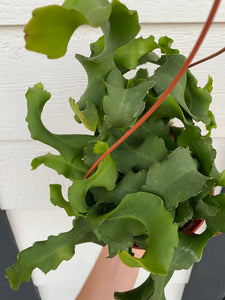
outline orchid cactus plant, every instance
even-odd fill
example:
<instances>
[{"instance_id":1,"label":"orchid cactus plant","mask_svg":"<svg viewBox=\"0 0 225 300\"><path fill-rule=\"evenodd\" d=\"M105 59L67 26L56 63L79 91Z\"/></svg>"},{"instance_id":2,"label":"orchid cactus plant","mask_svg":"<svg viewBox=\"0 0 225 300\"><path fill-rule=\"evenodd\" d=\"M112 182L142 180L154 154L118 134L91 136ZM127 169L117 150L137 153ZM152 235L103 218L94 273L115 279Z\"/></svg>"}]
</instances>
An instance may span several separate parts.
<instances>
[{"instance_id":1,"label":"orchid cactus plant","mask_svg":"<svg viewBox=\"0 0 225 300\"><path fill-rule=\"evenodd\" d=\"M90 45L90 57L76 54L76 58L82 65L87 73L88 81L86 90L78 101L71 97L69 101L76 122L81 123L89 130L91 134L55 134L48 130L42 122L41 116L44 106L50 100L51 94L39 83L28 89L26 94L28 109L26 121L32 138L50 146L58 151L58 155L47 153L32 160L32 168L35 169L42 164L55 170L58 174L63 175L72 182L68 190L68 198L64 200L61 184L50 184L50 200L53 205L61 207L70 217L74 217L73 226L71 230L38 242L19 253L16 263L5 271L12 289L17 290L22 282L28 281L34 269L39 268L45 273L57 268L62 261L71 259L75 252L75 246L81 243L92 242L103 246L108 245L109 259L118 254L123 263L131 267L142 267L150 273L148 279L137 288L126 292L115 292L115 299L140 300L155 300L165 299L164 288L175 270L186 269L201 258L203 249L209 239L219 232L225 232L225 194L213 195L213 189L217 186L225 186L225 174L218 171L214 162L217 152L212 148L211 130L216 127L215 117L209 107L211 102L212 80L210 76L204 87L198 87L197 80L190 70L186 72L171 93L149 119L99 164L97 170L84 180L85 175L98 158L139 120L167 88L182 66L187 58L171 47L173 40L163 35L157 42L152 34L147 38L139 37L140 26L137 12L130 10L118 0L67 0L61 5L52 5L34 9L32 18L25 27L26 49L47 55L51 59L60 58L66 53L68 43L75 30L82 24L101 28L102 34L97 41L92 41ZM194 219L205 219L207 226L206 230L200 234L187 235L184 230ZM141 258L135 257L132 251L134 245L146 250ZM174 124L175 119L181 120L182 126L177 128ZM149 74L148 67L151 63L154 67L153 73ZM205 124L205 133L199 128L199 123ZM133 78L129 75L129 70L136 70Z\"/></svg>"}]
</instances>

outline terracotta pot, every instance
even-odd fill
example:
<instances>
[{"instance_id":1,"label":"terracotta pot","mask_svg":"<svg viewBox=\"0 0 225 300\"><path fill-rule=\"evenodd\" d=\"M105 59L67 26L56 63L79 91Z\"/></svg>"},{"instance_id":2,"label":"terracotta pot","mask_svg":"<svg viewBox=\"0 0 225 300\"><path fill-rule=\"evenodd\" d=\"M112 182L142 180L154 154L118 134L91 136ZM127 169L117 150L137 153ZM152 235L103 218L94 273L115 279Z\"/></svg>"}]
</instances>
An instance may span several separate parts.
<instances>
[{"instance_id":1,"label":"terracotta pot","mask_svg":"<svg viewBox=\"0 0 225 300\"><path fill-rule=\"evenodd\" d=\"M185 226L182 230L182 232L188 235L195 235L196 231L203 225L205 221L201 219L200 220L195 218L193 219L186 225Z\"/></svg>"}]
</instances>

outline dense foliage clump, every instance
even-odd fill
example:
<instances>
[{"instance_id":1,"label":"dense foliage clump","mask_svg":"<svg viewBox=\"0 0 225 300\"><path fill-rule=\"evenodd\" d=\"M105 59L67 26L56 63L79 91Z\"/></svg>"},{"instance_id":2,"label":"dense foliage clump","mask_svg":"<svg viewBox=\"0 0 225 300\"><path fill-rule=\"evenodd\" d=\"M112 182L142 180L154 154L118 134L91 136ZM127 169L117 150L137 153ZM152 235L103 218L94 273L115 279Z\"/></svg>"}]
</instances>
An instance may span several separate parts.
<instances>
[{"instance_id":1,"label":"dense foliage clump","mask_svg":"<svg viewBox=\"0 0 225 300\"><path fill-rule=\"evenodd\" d=\"M61 184L50 184L50 200L55 205L64 208L67 214L75 217L71 231L55 236L50 236L47 241L37 242L31 247L21 252L16 263L5 272L13 289L17 289L23 281L28 281L34 268L39 268L45 273L56 268L64 260L69 260L74 254L75 244L90 242L108 246L110 258L118 254L123 262L130 267L142 267L151 273L146 281L138 288L125 293L115 293L115 299L165 299L163 289L175 270L186 269L200 259L202 251L209 238L221 231L225 231L225 195L213 196L213 189L225 183L224 175L218 172L214 163L216 152L213 148L210 136L211 131L216 125L213 114L209 109L211 101L212 81L211 76L204 87L197 87L197 80L189 69L171 93L149 119L99 164L98 168L89 178L84 179L85 174L97 159L143 116L167 88L187 59L171 46L172 40L165 36L156 41L152 34L148 38L136 37L140 30L137 13L130 10L117 0L110 3L106 0L77 1L66 0L62 6L53 5L36 9L32 18L25 28L26 36L26 47L30 50L46 54L50 58L58 58L64 55L71 35L79 26L85 24L95 27L101 27L103 34L98 40L90 45L91 54L88 58L77 53L76 57L88 74L88 85L80 100L69 99L76 121L85 125L90 131L90 135L61 135L50 132L42 123L41 113L50 96L40 83L29 89L26 95L28 106L27 122L32 138L48 145L59 151L58 156L48 153L32 160L33 170L43 163L72 181L68 191L68 199L63 198ZM207 229L202 234L189 236L182 231L183 227L195 219L206 219ZM134 244L146 250L142 258L136 258L131 251ZM207 132L203 135L197 123L205 124ZM148 64L156 65L153 74L148 73ZM173 122L176 118L182 123L182 127L175 127ZM136 70L134 77L129 74L129 70Z\"/></svg>"}]
</instances>

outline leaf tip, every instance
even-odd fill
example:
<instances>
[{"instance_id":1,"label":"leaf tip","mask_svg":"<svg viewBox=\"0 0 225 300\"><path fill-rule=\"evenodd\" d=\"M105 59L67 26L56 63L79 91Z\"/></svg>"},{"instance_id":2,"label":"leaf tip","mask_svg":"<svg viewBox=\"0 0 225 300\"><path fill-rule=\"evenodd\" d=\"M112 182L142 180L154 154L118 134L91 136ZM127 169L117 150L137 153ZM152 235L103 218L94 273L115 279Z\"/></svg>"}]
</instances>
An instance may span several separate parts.
<instances>
[{"instance_id":1,"label":"leaf tip","mask_svg":"<svg viewBox=\"0 0 225 300\"><path fill-rule=\"evenodd\" d=\"M95 144L94 149L94 153L101 155L105 153L108 149L109 148L107 144L107 143L99 141Z\"/></svg>"}]
</instances>

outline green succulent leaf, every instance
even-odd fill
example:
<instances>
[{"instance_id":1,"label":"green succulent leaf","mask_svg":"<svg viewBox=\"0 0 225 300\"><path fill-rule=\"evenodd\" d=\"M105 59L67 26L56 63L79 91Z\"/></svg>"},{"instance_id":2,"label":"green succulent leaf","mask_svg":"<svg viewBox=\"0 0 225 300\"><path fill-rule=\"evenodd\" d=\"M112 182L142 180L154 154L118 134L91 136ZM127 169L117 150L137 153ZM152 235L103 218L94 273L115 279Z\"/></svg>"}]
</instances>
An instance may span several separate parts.
<instances>
[{"instance_id":1,"label":"green succulent leaf","mask_svg":"<svg viewBox=\"0 0 225 300\"><path fill-rule=\"evenodd\" d=\"M164 289L171 277L172 277L173 273L173 272L170 271L167 275L163 275L153 274L152 277L154 281L154 292L151 297L150 299L153 300L166 300L164 292Z\"/></svg>"},{"instance_id":2,"label":"green succulent leaf","mask_svg":"<svg viewBox=\"0 0 225 300\"><path fill-rule=\"evenodd\" d=\"M189 125L191 126L186 126L186 127L182 134L178 137L177 142L177 146L189 147L189 148L193 155L197 158L200 165L199 168L202 173L209 176L212 169L213 163L215 159L216 155L216 152L214 148L213 150L212 143L212 139L209 137L204 137L201 135L201 131L199 127Z\"/></svg>"},{"instance_id":3,"label":"green succulent leaf","mask_svg":"<svg viewBox=\"0 0 225 300\"><path fill-rule=\"evenodd\" d=\"M213 232L216 233L221 232L225 232L225 194L223 193L212 197L213 202L217 204L218 205L218 209L216 215L212 216L207 216L206 219L207 228Z\"/></svg>"},{"instance_id":4,"label":"green succulent leaf","mask_svg":"<svg viewBox=\"0 0 225 300\"><path fill-rule=\"evenodd\" d=\"M101 52L102 53L105 47L105 39L104 35L100 37L97 41L90 44L91 56L92 57L98 56Z\"/></svg>"},{"instance_id":5,"label":"green succulent leaf","mask_svg":"<svg viewBox=\"0 0 225 300\"><path fill-rule=\"evenodd\" d=\"M213 237L214 233L208 230L207 230L202 233L203 234L197 235L188 235L184 233L180 232L179 235L179 244L178 248L175 249L173 259L170 268L170 270L175 270L188 269L194 264L192 263L198 262L201 258L203 250L208 240L212 237Z\"/></svg>"},{"instance_id":6,"label":"green succulent leaf","mask_svg":"<svg viewBox=\"0 0 225 300\"><path fill-rule=\"evenodd\" d=\"M28 111L26 119L31 135L34 140L38 140L58 150L63 157L69 162L73 162L77 158L83 156L83 150L86 145L90 141L94 139L94 137L87 135L62 135L51 133L44 125L41 119L41 114L44 106L50 98L51 94L44 90L43 84L39 83L34 86L33 88L29 88L26 94L27 101Z\"/></svg>"},{"instance_id":7,"label":"green succulent leaf","mask_svg":"<svg viewBox=\"0 0 225 300\"><path fill-rule=\"evenodd\" d=\"M185 61L185 57L181 55L177 54L173 54L168 57L165 61L155 72L151 79L155 81L155 84L154 89L156 93L158 96L162 94L168 87L175 77L183 65ZM193 117L193 116L187 105L185 101L184 93L186 86L186 73L185 73L171 93L171 94L176 101L189 115Z\"/></svg>"},{"instance_id":8,"label":"green succulent leaf","mask_svg":"<svg viewBox=\"0 0 225 300\"><path fill-rule=\"evenodd\" d=\"M131 169L138 170L148 170L150 166L154 163L163 159L170 153L165 146L164 140L157 135L153 133L148 133L144 138L138 145L134 145L127 140L125 141L112 152L112 157L117 164L120 172L125 173ZM110 144L112 144L122 136L121 132L117 130L113 130L110 138L108 142ZM123 158L126 157L126 159Z\"/></svg>"},{"instance_id":9,"label":"green succulent leaf","mask_svg":"<svg viewBox=\"0 0 225 300\"><path fill-rule=\"evenodd\" d=\"M161 199L155 195L141 192L126 195L115 209L108 213L103 215L99 215L94 208L89 210L88 217L89 223L97 229L99 234L102 238L116 242L122 241L129 233L136 236L146 233L149 235L149 242L146 251L141 259L134 257L126 251L119 252L119 255L122 261L127 265L131 267L142 267L153 273L167 274L168 269L172 258L174 249L178 244L178 239L177 226L173 223L173 219L169 212L165 208Z\"/></svg>"},{"instance_id":10,"label":"green succulent leaf","mask_svg":"<svg viewBox=\"0 0 225 300\"><path fill-rule=\"evenodd\" d=\"M105 47L103 52L99 55L98 59L101 59L114 51L118 48L124 45L133 39L137 35L140 30L140 26L138 20L138 15L136 11L130 11L127 7L117 0L113 0L111 4L112 9L111 14L109 18L102 26L102 30L104 34L105 38Z\"/></svg>"},{"instance_id":11,"label":"green succulent leaf","mask_svg":"<svg viewBox=\"0 0 225 300\"><path fill-rule=\"evenodd\" d=\"M98 123L99 118L98 115L97 110L94 103L86 101L86 108L81 112L78 105L75 102L71 97L69 100L71 107L75 113L76 114L75 117L78 117L81 123L82 122L86 128L92 131L95 131Z\"/></svg>"},{"instance_id":12,"label":"green succulent leaf","mask_svg":"<svg viewBox=\"0 0 225 300\"><path fill-rule=\"evenodd\" d=\"M88 223L86 218L80 217L76 217L73 222L73 226L76 230L77 234L76 241L76 245L84 243L91 242L97 244L101 246L105 246L105 243L104 243L98 239L92 227L90 227L89 223Z\"/></svg>"},{"instance_id":13,"label":"green succulent leaf","mask_svg":"<svg viewBox=\"0 0 225 300\"><path fill-rule=\"evenodd\" d=\"M128 207L130 201L132 201L135 208L135 212L129 212L133 218L138 220L144 225L149 236L149 244L142 258L137 258L130 255L126 250L119 253L121 260L130 267L141 267L154 274L167 274L173 252L178 242L177 231L177 226L173 223L171 215L165 209L160 198L152 194L141 193L127 195L121 203L121 218L126 219L129 215L125 216L126 210L131 211ZM111 218L112 225L117 225L117 221L112 222L112 218L118 215L117 213L111 215L109 219L106 220L106 224ZM161 238L159 241L158 236L162 237L163 233L163 240L168 242L162 243ZM138 201L141 206L136 204ZM131 232L135 233L134 228ZM145 209L147 213L143 213ZM130 225L131 222L127 223Z\"/></svg>"},{"instance_id":14,"label":"green succulent leaf","mask_svg":"<svg viewBox=\"0 0 225 300\"><path fill-rule=\"evenodd\" d=\"M160 57L154 52L152 52L154 51L150 52L142 56L139 60L138 65L142 65L148 63L156 64L157 65L161 65Z\"/></svg>"},{"instance_id":15,"label":"green succulent leaf","mask_svg":"<svg viewBox=\"0 0 225 300\"><path fill-rule=\"evenodd\" d=\"M24 29L25 33L26 47L27 49L45 54L50 58L59 58L66 54L68 43L73 33L80 25L87 24L96 27L101 26L109 17L111 10L111 6L108 1L100 0L83 0L76 1L66 0L63 6L54 5L38 8L33 11L33 15L31 19Z\"/></svg>"},{"instance_id":16,"label":"green succulent leaf","mask_svg":"<svg viewBox=\"0 0 225 300\"><path fill-rule=\"evenodd\" d=\"M155 163L152 167L150 167L146 182L146 186L144 186L144 190L149 192L154 193L164 199L165 205L167 209L171 209L177 207L179 202L183 202L196 195L197 195L206 188L206 183L210 178L205 176L198 172L197 167L194 160L191 155L190 151L188 149L178 148L170 154L169 154L167 158L160 163L160 162Z\"/></svg>"},{"instance_id":17,"label":"green succulent leaf","mask_svg":"<svg viewBox=\"0 0 225 300\"><path fill-rule=\"evenodd\" d=\"M179 228L183 227L186 223L192 219L193 215L193 208L189 201L188 200L180 203L179 204L176 210L176 213L174 221L176 222Z\"/></svg>"},{"instance_id":18,"label":"green succulent leaf","mask_svg":"<svg viewBox=\"0 0 225 300\"><path fill-rule=\"evenodd\" d=\"M50 187L50 199L51 203L55 206L61 207L61 208L65 209L66 212L68 216L73 216L73 212L69 202L65 200L62 194L62 186L58 184L51 184Z\"/></svg>"},{"instance_id":19,"label":"green succulent leaf","mask_svg":"<svg viewBox=\"0 0 225 300\"><path fill-rule=\"evenodd\" d=\"M200 219L205 219L208 217L214 216L217 214L218 210L218 205L216 201L208 201L209 197L207 197L204 199L199 200L195 206L195 216ZM210 199L212 199L211 196Z\"/></svg>"},{"instance_id":20,"label":"green succulent leaf","mask_svg":"<svg viewBox=\"0 0 225 300\"><path fill-rule=\"evenodd\" d=\"M212 117L209 116L209 106L212 100L212 98L209 91L213 88L209 88L209 86L212 86L212 79L210 76L208 82L204 88L197 87L197 80L192 73L188 70L187 73L187 85L185 91L185 100L190 110L196 121L201 121L206 124L210 124L211 120L212 122Z\"/></svg>"},{"instance_id":21,"label":"green succulent leaf","mask_svg":"<svg viewBox=\"0 0 225 300\"><path fill-rule=\"evenodd\" d=\"M132 290L124 292L115 292L114 294L114 298L117 300L149 300L152 295L154 291L154 280L153 280L151 275L149 275L149 277L138 287Z\"/></svg>"},{"instance_id":22,"label":"green succulent leaf","mask_svg":"<svg viewBox=\"0 0 225 300\"><path fill-rule=\"evenodd\" d=\"M175 49L172 49L171 46L173 42L173 39L170 38L166 36L162 36L164 37L160 37L158 42L158 46L160 47L162 53L164 53L168 56L175 54L179 54L179 50Z\"/></svg>"},{"instance_id":23,"label":"green succulent leaf","mask_svg":"<svg viewBox=\"0 0 225 300\"><path fill-rule=\"evenodd\" d=\"M118 251L129 251L129 249L131 249L134 244L134 239L132 235L130 234L129 234L123 238L123 240L115 242L110 240L107 242L108 246L109 257L111 258L117 255L118 253ZM107 239L104 238L105 243Z\"/></svg>"},{"instance_id":24,"label":"green succulent leaf","mask_svg":"<svg viewBox=\"0 0 225 300\"><path fill-rule=\"evenodd\" d=\"M197 121L203 121L206 125L210 123L211 119L208 115L209 107L210 102L211 104L211 96L209 92L209 86L211 83L211 77L208 83L204 88L197 87L197 80L188 69L171 93L173 97L186 113ZM168 57L162 65L155 72L151 79L155 81L154 89L158 95L162 94L167 88L183 65L185 61L185 57L181 55L177 54L173 54Z\"/></svg>"},{"instance_id":25,"label":"green succulent leaf","mask_svg":"<svg viewBox=\"0 0 225 300\"><path fill-rule=\"evenodd\" d=\"M108 18L110 16L111 10L111 4L106 0L75 0L77 1L71 0L65 0L62 6L69 9L73 9L80 12L82 14L86 17L90 25L94 27L98 27L102 25Z\"/></svg>"},{"instance_id":26,"label":"green succulent leaf","mask_svg":"<svg viewBox=\"0 0 225 300\"><path fill-rule=\"evenodd\" d=\"M147 53L157 48L158 46L156 42L154 40L154 36L150 36L149 38L143 39L142 37L135 39L132 40L128 43L121 47L117 49L117 52L115 57L115 61L117 65L118 65L120 69L130 69L128 70L134 69L138 66L138 62L141 57Z\"/></svg>"},{"instance_id":27,"label":"green succulent leaf","mask_svg":"<svg viewBox=\"0 0 225 300\"><path fill-rule=\"evenodd\" d=\"M110 78L115 77L114 81L117 80L117 84L116 86L110 83L106 82L107 92L108 90L108 96L105 97L103 103L103 107L105 114L103 122L103 126L104 130L108 130L113 127L126 127L132 124L134 121L143 111L145 107L145 104L143 100L148 90L154 86L154 81L146 81L132 88L128 89L122 87L123 79L119 71L115 70L110 74ZM118 87L118 83L119 79L121 82L121 87Z\"/></svg>"},{"instance_id":28,"label":"green succulent leaf","mask_svg":"<svg viewBox=\"0 0 225 300\"><path fill-rule=\"evenodd\" d=\"M96 203L100 203L105 202L113 203L117 206L123 198L128 194L130 194L138 192L145 183L146 182L147 172L143 170L138 172L139 173L135 173L130 170L125 175L112 191L107 191L106 189L100 188L96 188L91 190L94 196Z\"/></svg>"},{"instance_id":29,"label":"green succulent leaf","mask_svg":"<svg viewBox=\"0 0 225 300\"><path fill-rule=\"evenodd\" d=\"M64 159L61 155L54 155L50 153L45 154L47 155L40 156L33 159L31 164L32 168L32 170L34 170L40 166L42 164L43 164L48 167L54 169L60 175L62 175L67 178L73 181L75 179L81 179L84 177L88 170L88 168L86 167L81 159L76 159L71 163L70 163Z\"/></svg>"},{"instance_id":30,"label":"green succulent leaf","mask_svg":"<svg viewBox=\"0 0 225 300\"><path fill-rule=\"evenodd\" d=\"M17 290L22 282L28 282L30 279L32 271L36 268L38 268L46 274L51 270L55 270L58 266L63 260L70 260L74 254L75 250L75 246L78 242L80 238L81 239L90 231L90 227L86 222L82 220L78 220L74 228L68 232L59 234L58 236L49 236L48 240L34 243L34 245L24 250L19 253L18 258L15 264L11 267L6 270L6 275L10 283L11 289Z\"/></svg>"},{"instance_id":31,"label":"green succulent leaf","mask_svg":"<svg viewBox=\"0 0 225 300\"><path fill-rule=\"evenodd\" d=\"M110 72L116 68L113 58L114 58L112 54L100 61L96 61L91 58L88 58L77 54L76 57L83 66L84 67L88 77L88 85L84 93L80 99L77 103L81 111L85 110L87 103L91 102L95 104L96 108L99 109L102 104L102 101L105 94L105 86L104 82ZM87 120L88 124L90 121L88 118Z\"/></svg>"},{"instance_id":32,"label":"green succulent leaf","mask_svg":"<svg viewBox=\"0 0 225 300\"><path fill-rule=\"evenodd\" d=\"M81 180L75 179L72 185L69 189L68 194L69 201L75 215L85 214L89 208L85 200L86 195L89 189L95 187L103 187L110 191L114 189L118 174L117 166L116 165L112 158L108 155L99 165L97 171L91 176L86 179ZM98 153L101 154L103 153Z\"/></svg>"},{"instance_id":33,"label":"green succulent leaf","mask_svg":"<svg viewBox=\"0 0 225 300\"><path fill-rule=\"evenodd\" d=\"M133 87L138 85L143 82L147 80L149 80L149 76L148 71L147 69L139 68L136 73L135 77L130 79L130 81L127 81L131 83L131 86L128 87Z\"/></svg>"},{"instance_id":34,"label":"green succulent leaf","mask_svg":"<svg viewBox=\"0 0 225 300\"><path fill-rule=\"evenodd\" d=\"M142 142L143 143L147 136L150 135L156 136L163 139L165 143L167 149L172 150L176 149L176 144L174 139L171 135L171 129L173 129L173 126L172 128L167 125L170 125L166 123L163 119L157 120L151 119L151 117L143 123L132 135L127 138L127 143L132 146L135 147L139 146ZM113 134L114 136L114 132L113 130Z\"/></svg>"},{"instance_id":35,"label":"green succulent leaf","mask_svg":"<svg viewBox=\"0 0 225 300\"><path fill-rule=\"evenodd\" d=\"M219 176L219 185L223 187L225 187L225 170L223 171L222 172Z\"/></svg>"},{"instance_id":36,"label":"green succulent leaf","mask_svg":"<svg viewBox=\"0 0 225 300\"><path fill-rule=\"evenodd\" d=\"M176 118L180 120L185 124L189 124L193 121L191 121L185 116L183 111L180 106L175 100L172 95L170 95L166 97L166 98L163 102L152 115L151 118L152 119L156 120L164 118L169 118L171 119ZM155 97L154 97L149 94L148 93L147 102L147 103L153 106L159 98L161 96Z\"/></svg>"},{"instance_id":37,"label":"green succulent leaf","mask_svg":"<svg viewBox=\"0 0 225 300\"><path fill-rule=\"evenodd\" d=\"M210 121L206 126L206 130L207 128L208 132L207 136L210 136L211 134L212 129L218 128L217 127L217 125L214 114L213 115L212 111L209 110L207 114L207 115L210 120Z\"/></svg>"}]
</instances>

